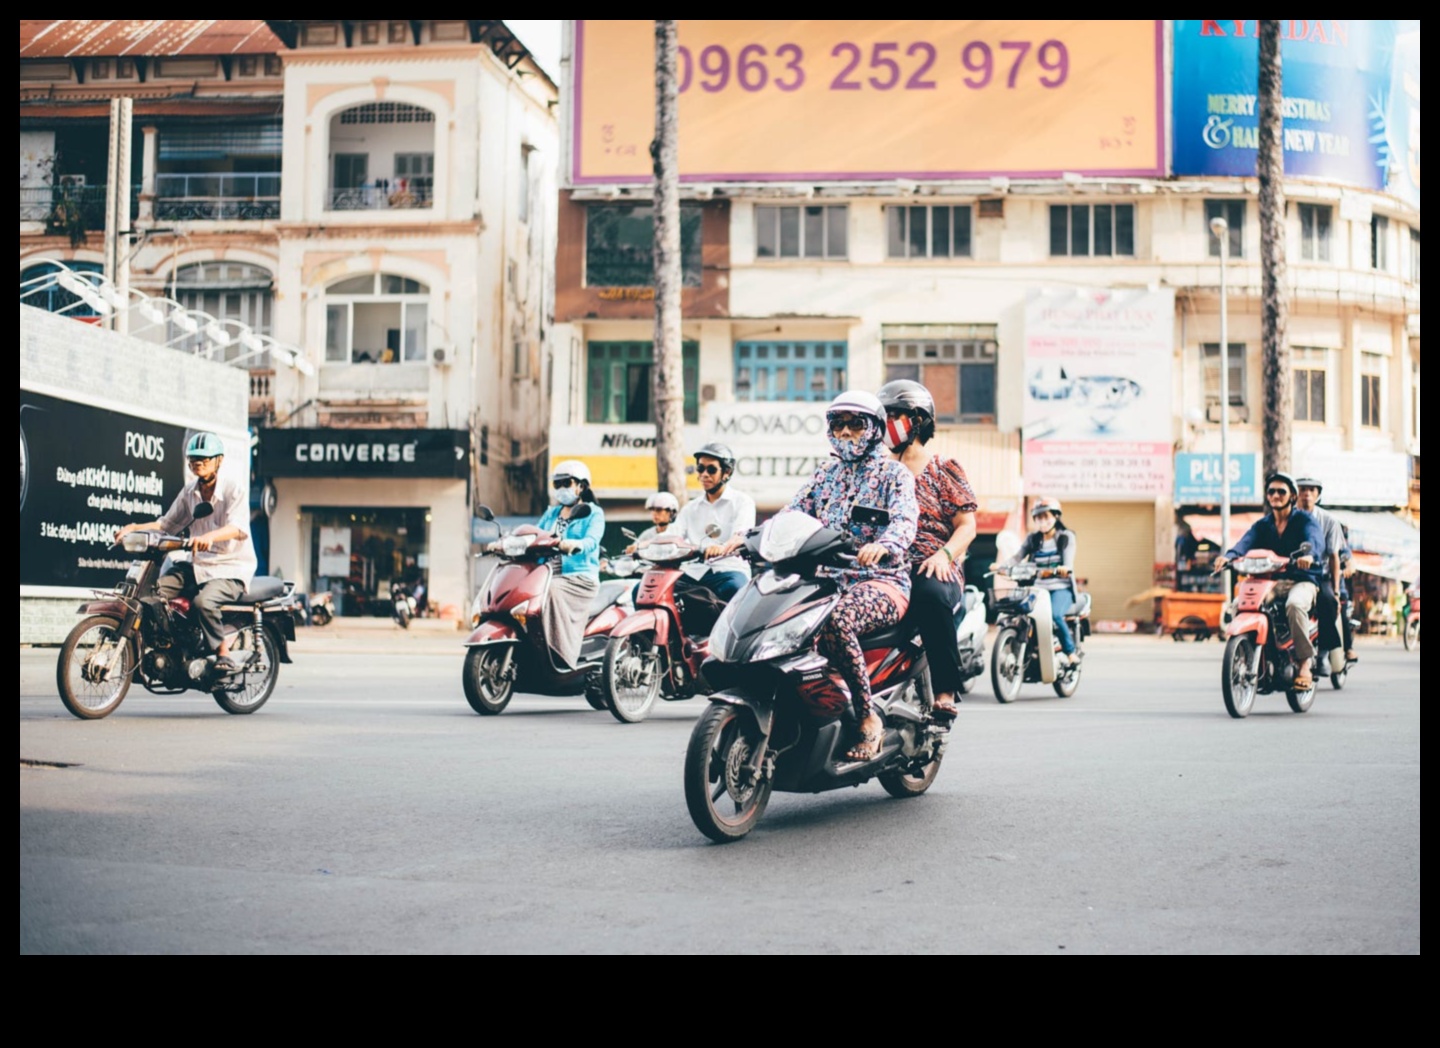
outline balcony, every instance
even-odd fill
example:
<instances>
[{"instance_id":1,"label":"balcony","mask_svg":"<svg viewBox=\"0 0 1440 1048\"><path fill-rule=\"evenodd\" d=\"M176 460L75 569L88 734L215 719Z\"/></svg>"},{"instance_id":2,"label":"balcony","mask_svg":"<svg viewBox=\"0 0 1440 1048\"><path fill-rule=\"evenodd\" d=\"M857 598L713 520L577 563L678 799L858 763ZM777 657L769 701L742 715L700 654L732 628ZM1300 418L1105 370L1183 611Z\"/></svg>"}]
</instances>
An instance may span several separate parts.
<instances>
[{"instance_id":1,"label":"balcony","mask_svg":"<svg viewBox=\"0 0 1440 1048\"><path fill-rule=\"evenodd\" d=\"M162 174L156 175L155 219L161 221L194 220L276 220L280 214L281 172L250 173Z\"/></svg>"},{"instance_id":2,"label":"balcony","mask_svg":"<svg viewBox=\"0 0 1440 1048\"><path fill-rule=\"evenodd\" d=\"M103 231L105 224L107 186L66 184L57 186L32 186L20 188L20 222L45 222L47 233L77 235L82 239L86 230ZM132 189L130 197L130 216L126 219L127 225L136 213L138 202L138 189Z\"/></svg>"},{"instance_id":3,"label":"balcony","mask_svg":"<svg viewBox=\"0 0 1440 1048\"><path fill-rule=\"evenodd\" d=\"M250 418L262 417L268 419L274 417L274 393L273 388L275 373L273 367L258 367L250 369L249 384L248 414Z\"/></svg>"},{"instance_id":4,"label":"balcony","mask_svg":"<svg viewBox=\"0 0 1440 1048\"><path fill-rule=\"evenodd\" d=\"M328 191L327 210L337 211L426 209L432 207L432 185L415 182L393 184L381 187L369 186L354 188L332 188Z\"/></svg>"}]
</instances>

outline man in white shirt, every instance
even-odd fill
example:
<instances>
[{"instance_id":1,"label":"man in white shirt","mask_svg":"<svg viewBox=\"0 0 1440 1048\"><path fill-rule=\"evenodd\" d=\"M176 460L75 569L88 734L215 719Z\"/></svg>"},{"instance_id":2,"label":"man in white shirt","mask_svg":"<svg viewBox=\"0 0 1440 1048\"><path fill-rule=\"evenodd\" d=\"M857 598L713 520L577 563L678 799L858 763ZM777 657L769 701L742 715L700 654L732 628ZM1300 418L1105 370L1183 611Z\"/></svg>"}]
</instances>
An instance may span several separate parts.
<instances>
[{"instance_id":1,"label":"man in white shirt","mask_svg":"<svg viewBox=\"0 0 1440 1048\"><path fill-rule=\"evenodd\" d=\"M744 558L725 555L740 546L746 532L756 525L756 506L751 496L730 487L729 481L734 471L736 460L735 454L727 445L713 442L705 445L694 454L696 472L703 490L703 496L689 501L681 510L675 524L675 530L690 543L705 550L706 561L686 564L682 569L688 578L704 586L722 600L728 601L748 582L750 575L748 564Z\"/></svg>"}]
</instances>

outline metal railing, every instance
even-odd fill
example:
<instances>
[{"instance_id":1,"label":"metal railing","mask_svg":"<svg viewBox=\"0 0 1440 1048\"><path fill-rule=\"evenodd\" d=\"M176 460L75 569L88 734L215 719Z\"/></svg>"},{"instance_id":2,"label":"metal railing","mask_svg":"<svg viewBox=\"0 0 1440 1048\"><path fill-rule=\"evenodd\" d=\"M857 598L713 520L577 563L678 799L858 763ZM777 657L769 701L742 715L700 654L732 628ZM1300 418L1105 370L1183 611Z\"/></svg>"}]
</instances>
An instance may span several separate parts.
<instances>
[{"instance_id":1,"label":"metal railing","mask_svg":"<svg viewBox=\"0 0 1440 1048\"><path fill-rule=\"evenodd\" d=\"M223 219L264 220L278 219L280 212L281 172L247 173L160 174L156 176L155 216L157 220L219 220Z\"/></svg>"},{"instance_id":2,"label":"metal railing","mask_svg":"<svg viewBox=\"0 0 1440 1048\"><path fill-rule=\"evenodd\" d=\"M106 196L107 187L103 185L57 185L20 187L20 221L44 221L53 232L63 232L76 222L82 223L86 230L103 230L105 222ZM138 188L133 188L130 197L131 219L138 209Z\"/></svg>"},{"instance_id":3,"label":"metal railing","mask_svg":"<svg viewBox=\"0 0 1440 1048\"><path fill-rule=\"evenodd\" d=\"M392 186L388 187L330 188L327 198L327 210L338 211L361 210L390 210L428 208L432 207L432 185L410 182L403 189Z\"/></svg>"}]
</instances>

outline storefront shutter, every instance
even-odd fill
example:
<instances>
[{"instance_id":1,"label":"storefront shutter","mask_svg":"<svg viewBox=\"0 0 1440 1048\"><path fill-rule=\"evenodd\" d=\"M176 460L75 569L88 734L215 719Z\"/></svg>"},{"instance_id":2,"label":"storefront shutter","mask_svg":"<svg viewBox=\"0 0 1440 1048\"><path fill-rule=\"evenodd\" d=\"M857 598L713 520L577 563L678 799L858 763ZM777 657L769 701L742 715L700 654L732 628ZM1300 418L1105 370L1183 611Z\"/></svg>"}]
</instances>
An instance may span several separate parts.
<instances>
[{"instance_id":1,"label":"storefront shutter","mask_svg":"<svg viewBox=\"0 0 1440 1048\"><path fill-rule=\"evenodd\" d=\"M1063 520L1076 533L1077 549L1076 570L1092 597L1091 621L1110 619L1150 621L1153 617L1153 605L1125 605L1129 598L1151 588L1154 563L1154 507L1152 503L1079 503L1066 499L1064 503Z\"/></svg>"}]
</instances>

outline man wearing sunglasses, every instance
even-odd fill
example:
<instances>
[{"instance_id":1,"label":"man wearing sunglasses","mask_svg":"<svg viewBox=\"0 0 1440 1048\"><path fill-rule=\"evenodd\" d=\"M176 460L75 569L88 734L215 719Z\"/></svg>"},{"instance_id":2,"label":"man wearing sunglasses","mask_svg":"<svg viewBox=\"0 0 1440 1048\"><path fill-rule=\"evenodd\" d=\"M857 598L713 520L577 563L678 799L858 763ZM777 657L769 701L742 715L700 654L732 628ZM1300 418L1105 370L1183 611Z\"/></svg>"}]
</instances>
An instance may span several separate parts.
<instances>
[{"instance_id":1,"label":"man wearing sunglasses","mask_svg":"<svg viewBox=\"0 0 1440 1048\"><path fill-rule=\"evenodd\" d=\"M1215 562L1214 570L1217 574L1229 563L1252 549L1264 549L1292 559L1288 577L1278 582L1272 590L1270 600L1284 600L1294 646L1294 657L1297 663L1294 685L1297 691L1307 691L1313 684L1310 666L1316 652L1308 636L1310 612L1318 595L1322 574L1318 556L1325 548L1325 538L1317 519L1297 507L1298 485L1290 474L1277 471L1266 478L1265 493L1268 512L1252 525L1233 548ZM1311 552L1303 556L1293 556L1302 544L1308 544Z\"/></svg>"},{"instance_id":2,"label":"man wearing sunglasses","mask_svg":"<svg viewBox=\"0 0 1440 1048\"><path fill-rule=\"evenodd\" d=\"M682 538L705 551L706 561L686 564L682 570L690 580L707 588L721 600L728 601L749 581L749 565L742 557L728 556L743 543L745 533L756 525L756 506L752 497L731 487L729 482L736 465L736 453L726 444L711 441L694 453L695 468L704 496L688 501L675 520L675 529Z\"/></svg>"}]
</instances>

